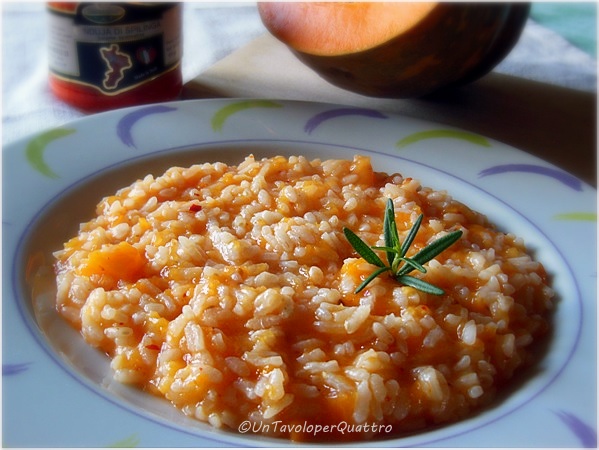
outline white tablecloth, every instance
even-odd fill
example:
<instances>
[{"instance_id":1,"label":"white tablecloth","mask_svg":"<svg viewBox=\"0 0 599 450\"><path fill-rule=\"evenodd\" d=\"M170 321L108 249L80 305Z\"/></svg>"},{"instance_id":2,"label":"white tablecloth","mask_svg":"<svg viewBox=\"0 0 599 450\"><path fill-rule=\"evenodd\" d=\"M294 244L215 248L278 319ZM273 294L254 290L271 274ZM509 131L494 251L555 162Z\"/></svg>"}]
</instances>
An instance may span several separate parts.
<instances>
[{"instance_id":1,"label":"white tablecloth","mask_svg":"<svg viewBox=\"0 0 599 450\"><path fill-rule=\"evenodd\" d=\"M64 123L83 116L83 113L55 99L47 86L46 17L45 3L13 2L2 2L2 138L3 144ZM184 3L184 47L183 70L184 81L192 80L219 60L265 33L254 3L199 3ZM519 43L509 56L497 67L495 71L587 91L596 91L596 60L583 51L570 44L558 34L529 20Z\"/></svg>"}]
</instances>

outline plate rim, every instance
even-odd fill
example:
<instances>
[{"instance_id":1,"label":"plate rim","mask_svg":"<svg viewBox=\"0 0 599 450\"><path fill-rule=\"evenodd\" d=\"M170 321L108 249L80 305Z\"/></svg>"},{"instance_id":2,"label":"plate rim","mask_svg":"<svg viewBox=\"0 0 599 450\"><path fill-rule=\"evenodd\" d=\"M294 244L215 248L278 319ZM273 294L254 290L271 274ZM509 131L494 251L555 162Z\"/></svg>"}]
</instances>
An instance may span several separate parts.
<instances>
[{"instance_id":1,"label":"plate rim","mask_svg":"<svg viewBox=\"0 0 599 450\"><path fill-rule=\"evenodd\" d=\"M502 199L490 192L486 191L482 188L464 179L458 177L454 174L449 172L444 172L450 176L456 178L461 182L465 182L475 189L480 190L484 192L512 210L539 231L543 235L545 239L553 245L554 250L558 252L570 269L571 273L571 277L575 284L579 292L580 303L582 309L583 301L579 281L574 272L569 266L567 258L563 255L559 247L555 245L552 239L548 237L544 231L542 230L526 216L520 211L508 204ZM121 110L111 111L92 116L85 117L74 121L68 124L68 126L76 126L82 122L101 120L104 117L113 117L119 114L125 114L143 108L144 106L132 107ZM187 100L183 101L171 102L166 103L166 105L177 105L183 103L187 104L194 103L202 105L211 104L228 104L232 102L239 101L238 99L217 99L216 101L212 100L203 100L191 101ZM336 104L326 103L320 103L299 101L277 100L277 102L285 104L300 104L309 107L314 105L330 107L332 106L336 106ZM28 229L35 221L39 214L43 215L43 211L47 208L49 204L54 202L52 201L46 203L44 207L40 210L37 210L34 215L28 223L28 225L24 231L19 233L22 238L27 235ZM132 159L143 159L151 156L159 152L168 153L177 150L177 146L173 148L165 149L161 151L153 151L149 153L141 153L137 155ZM28 141L31 137L27 138L23 138L20 143L16 143L13 145L6 146L16 148L20 145L22 146L24 142ZM417 119L407 118L411 121L426 124L435 124L435 122L424 121ZM59 192L56 196L57 198L66 191L73 188L72 183ZM389 439L383 442L395 443L402 444L402 438L398 439ZM395 155L398 158L407 160L417 164L425 165L424 163ZM405 117L394 113L387 113L390 117L406 119ZM13 284L13 292L15 288L12 276L17 277L15 270L11 270L11 284ZM493 141L500 145L509 147L518 152L522 152L522 151L497 141ZM97 172L109 171L110 165L97 170ZM594 194L596 197L596 190L581 180L582 183L589 189L594 190ZM436 171L441 170L437 167L428 165L427 168ZM543 161L543 160L534 155L526 154L528 157ZM430 443L439 442L436 439L435 441L427 442L418 445L430 445ZM318 143L312 141L304 142L304 144L314 145ZM582 333L582 328L576 340L578 346L578 342ZM389 156L389 153L381 152L382 155ZM197 143L193 144L188 145L197 147ZM14 254L15 258L17 258L19 254ZM441 437L441 441L447 439ZM21 248L19 243L17 249ZM221 143L225 141L215 141ZM204 145L210 145L208 142ZM81 178L78 182L82 182ZM465 433L469 431L465 429ZM423 437L426 433L422 433ZM212 439L210 436L208 439Z\"/></svg>"}]
</instances>

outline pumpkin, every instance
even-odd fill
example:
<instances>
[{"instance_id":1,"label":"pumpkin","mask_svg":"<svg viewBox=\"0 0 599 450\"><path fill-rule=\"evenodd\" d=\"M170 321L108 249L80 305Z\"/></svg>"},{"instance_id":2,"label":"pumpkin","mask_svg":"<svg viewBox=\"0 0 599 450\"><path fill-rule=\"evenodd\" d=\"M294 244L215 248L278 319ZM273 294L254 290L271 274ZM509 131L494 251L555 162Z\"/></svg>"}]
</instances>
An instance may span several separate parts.
<instances>
[{"instance_id":1,"label":"pumpkin","mask_svg":"<svg viewBox=\"0 0 599 450\"><path fill-rule=\"evenodd\" d=\"M511 50L518 40L529 14L530 3L517 3L351 2L346 3L330 2L321 3L307 2L264 2L257 5L262 22L270 33L289 47L299 59L326 80L339 87L364 95L378 97L407 98L424 96L449 87L470 83L492 70Z\"/></svg>"}]
</instances>

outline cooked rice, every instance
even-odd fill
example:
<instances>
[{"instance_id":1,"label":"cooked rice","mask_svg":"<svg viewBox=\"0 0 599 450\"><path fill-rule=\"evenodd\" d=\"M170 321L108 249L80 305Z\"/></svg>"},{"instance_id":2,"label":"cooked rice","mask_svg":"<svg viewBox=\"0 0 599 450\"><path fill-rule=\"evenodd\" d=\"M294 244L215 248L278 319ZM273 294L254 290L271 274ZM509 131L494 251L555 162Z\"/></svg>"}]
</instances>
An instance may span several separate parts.
<instances>
[{"instance_id":1,"label":"cooked rice","mask_svg":"<svg viewBox=\"0 0 599 450\"><path fill-rule=\"evenodd\" d=\"M542 265L530 257L521 238L495 230L485 217L439 191L424 187L415 179L373 172L369 159L359 155L350 160L310 161L303 157L277 157L259 160L250 155L238 167L217 163L172 168L159 178L149 175L99 202L95 219L81 225L80 232L57 253L57 310L81 332L87 342L109 354L115 378L168 399L186 414L219 427L235 429L247 419L255 426L250 431L297 440L348 439L333 427L343 423L351 425L390 425L384 428L363 427L349 436L355 440L392 436L464 418L492 400L497 392L530 357L530 344L547 330L553 293ZM463 230L462 239L427 264L426 280L446 290L443 296L428 295L381 275L357 295L353 291L374 269L354 252L341 231L345 225L371 245L383 245L382 222L387 197L393 199L400 236L404 236L421 212L425 217L412 248L414 252L452 230ZM296 424L331 425L327 433L315 433Z\"/></svg>"}]
</instances>

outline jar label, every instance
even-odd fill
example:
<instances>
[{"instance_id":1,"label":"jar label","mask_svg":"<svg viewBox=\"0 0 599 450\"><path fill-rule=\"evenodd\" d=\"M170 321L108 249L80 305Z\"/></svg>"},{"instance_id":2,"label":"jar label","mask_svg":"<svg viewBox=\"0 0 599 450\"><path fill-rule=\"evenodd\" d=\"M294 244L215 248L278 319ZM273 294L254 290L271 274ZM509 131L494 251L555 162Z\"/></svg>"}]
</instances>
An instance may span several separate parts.
<instances>
[{"instance_id":1,"label":"jar label","mask_svg":"<svg viewBox=\"0 0 599 450\"><path fill-rule=\"evenodd\" d=\"M182 39L181 32L182 12L180 3L143 3L139 4L121 3L103 3L79 3L75 11L70 12L49 8L49 69L56 76L75 83L92 87L107 95L115 95L149 81L178 66L182 56Z\"/></svg>"}]
</instances>

